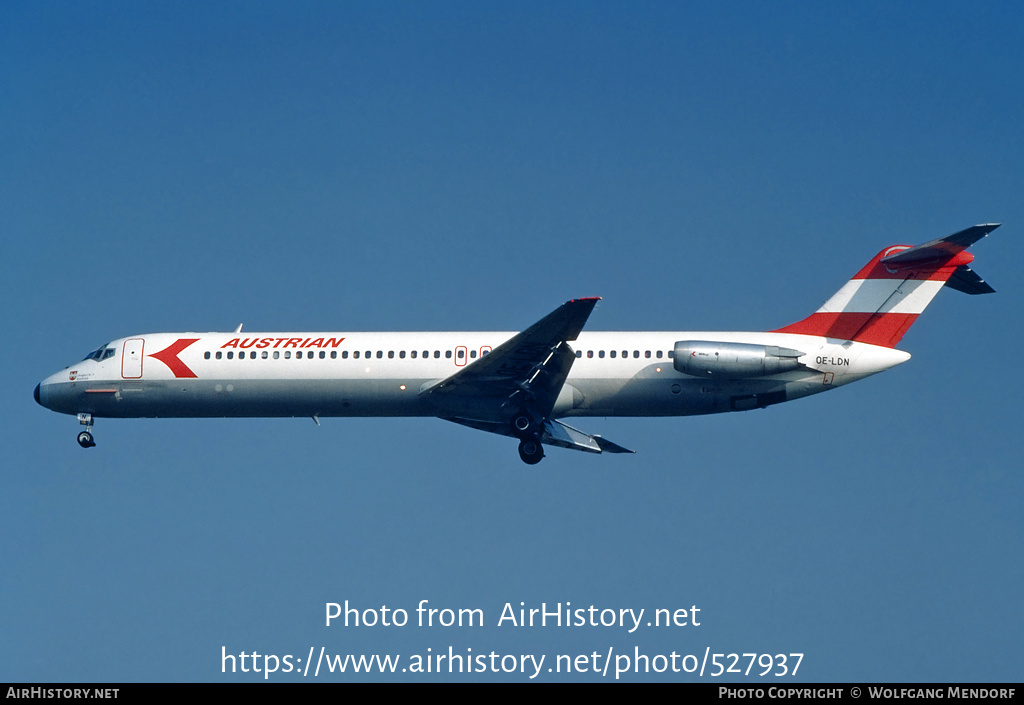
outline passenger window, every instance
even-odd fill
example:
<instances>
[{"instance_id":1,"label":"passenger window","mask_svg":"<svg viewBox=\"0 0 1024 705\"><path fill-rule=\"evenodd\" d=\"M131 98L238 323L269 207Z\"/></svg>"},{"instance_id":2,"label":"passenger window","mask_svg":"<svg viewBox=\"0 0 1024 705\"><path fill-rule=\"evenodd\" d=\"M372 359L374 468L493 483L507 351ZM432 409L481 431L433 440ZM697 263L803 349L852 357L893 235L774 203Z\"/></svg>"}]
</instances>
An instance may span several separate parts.
<instances>
[{"instance_id":1,"label":"passenger window","mask_svg":"<svg viewBox=\"0 0 1024 705\"><path fill-rule=\"evenodd\" d=\"M406 351L403 350L399 352L399 357L400 359L404 359L406 356Z\"/></svg>"},{"instance_id":2,"label":"passenger window","mask_svg":"<svg viewBox=\"0 0 1024 705\"><path fill-rule=\"evenodd\" d=\"M590 351L587 351L587 356L588 358L592 358L594 357L594 353L591 349Z\"/></svg>"},{"instance_id":3,"label":"passenger window","mask_svg":"<svg viewBox=\"0 0 1024 705\"><path fill-rule=\"evenodd\" d=\"M360 355L360 352L358 351L354 351L353 354L353 358L355 359L359 359Z\"/></svg>"},{"instance_id":4,"label":"passenger window","mask_svg":"<svg viewBox=\"0 0 1024 705\"><path fill-rule=\"evenodd\" d=\"M285 351L284 354L284 358L286 359L290 359L291 357L291 351Z\"/></svg>"},{"instance_id":5,"label":"passenger window","mask_svg":"<svg viewBox=\"0 0 1024 705\"><path fill-rule=\"evenodd\" d=\"M651 352L652 351L649 350L645 351L645 358L651 358Z\"/></svg>"},{"instance_id":6,"label":"passenger window","mask_svg":"<svg viewBox=\"0 0 1024 705\"><path fill-rule=\"evenodd\" d=\"M471 352L470 350L470 357L471 359L475 359L477 356L477 352L476 350L472 350Z\"/></svg>"},{"instance_id":7,"label":"passenger window","mask_svg":"<svg viewBox=\"0 0 1024 705\"><path fill-rule=\"evenodd\" d=\"M252 351L250 354L250 359L256 359L257 357L257 353L256 351Z\"/></svg>"},{"instance_id":8,"label":"passenger window","mask_svg":"<svg viewBox=\"0 0 1024 705\"><path fill-rule=\"evenodd\" d=\"M604 350L600 350L598 354L599 359L600 358L604 358L605 356L605 352Z\"/></svg>"},{"instance_id":9,"label":"passenger window","mask_svg":"<svg viewBox=\"0 0 1024 705\"><path fill-rule=\"evenodd\" d=\"M343 351L342 354L342 359L348 359L349 355L348 351ZM332 356L333 358L333 354L332 352Z\"/></svg>"},{"instance_id":10,"label":"passenger window","mask_svg":"<svg viewBox=\"0 0 1024 705\"><path fill-rule=\"evenodd\" d=\"M582 351L580 350L576 350L575 353L576 358L581 358L582 356Z\"/></svg>"},{"instance_id":11,"label":"passenger window","mask_svg":"<svg viewBox=\"0 0 1024 705\"><path fill-rule=\"evenodd\" d=\"M440 351L436 350L434 352L434 358L440 358Z\"/></svg>"},{"instance_id":12,"label":"passenger window","mask_svg":"<svg viewBox=\"0 0 1024 705\"><path fill-rule=\"evenodd\" d=\"M457 359L464 359L465 351L461 349L457 350Z\"/></svg>"},{"instance_id":13,"label":"passenger window","mask_svg":"<svg viewBox=\"0 0 1024 705\"><path fill-rule=\"evenodd\" d=\"M451 359L452 355L452 351L451 350L447 350L446 352L445 350L445 355L446 359Z\"/></svg>"},{"instance_id":14,"label":"passenger window","mask_svg":"<svg viewBox=\"0 0 1024 705\"><path fill-rule=\"evenodd\" d=\"M416 359L417 357L417 352L418 351L414 350L409 354L411 354L411 358Z\"/></svg>"},{"instance_id":15,"label":"passenger window","mask_svg":"<svg viewBox=\"0 0 1024 705\"><path fill-rule=\"evenodd\" d=\"M211 353L208 351L204 353L204 359L205 359L209 360L211 357Z\"/></svg>"},{"instance_id":16,"label":"passenger window","mask_svg":"<svg viewBox=\"0 0 1024 705\"><path fill-rule=\"evenodd\" d=\"M659 359L663 358L662 357L662 352L663 351L660 350L656 351L656 357Z\"/></svg>"},{"instance_id":17,"label":"passenger window","mask_svg":"<svg viewBox=\"0 0 1024 705\"><path fill-rule=\"evenodd\" d=\"M320 351L319 354L320 359L325 359L326 357L326 352L324 351Z\"/></svg>"},{"instance_id":18,"label":"passenger window","mask_svg":"<svg viewBox=\"0 0 1024 705\"><path fill-rule=\"evenodd\" d=\"M261 355L262 359L268 359L268 352L265 350L263 350Z\"/></svg>"},{"instance_id":19,"label":"passenger window","mask_svg":"<svg viewBox=\"0 0 1024 705\"><path fill-rule=\"evenodd\" d=\"M222 359L222 353L221 351L217 351L215 354L215 358L219 360Z\"/></svg>"},{"instance_id":20,"label":"passenger window","mask_svg":"<svg viewBox=\"0 0 1024 705\"><path fill-rule=\"evenodd\" d=\"M640 352L639 350L635 350L633 356L635 358L639 358L640 356Z\"/></svg>"},{"instance_id":21,"label":"passenger window","mask_svg":"<svg viewBox=\"0 0 1024 705\"><path fill-rule=\"evenodd\" d=\"M383 357L383 351L377 351L376 356L378 359L382 359Z\"/></svg>"},{"instance_id":22,"label":"passenger window","mask_svg":"<svg viewBox=\"0 0 1024 705\"><path fill-rule=\"evenodd\" d=\"M610 351L610 356L611 358L615 358L617 353L615 352L617 351L614 350ZM626 357L625 353L622 357Z\"/></svg>"},{"instance_id":23,"label":"passenger window","mask_svg":"<svg viewBox=\"0 0 1024 705\"><path fill-rule=\"evenodd\" d=\"M273 358L275 359L279 359L280 355L280 352L278 351L274 351L273 354Z\"/></svg>"},{"instance_id":24,"label":"passenger window","mask_svg":"<svg viewBox=\"0 0 1024 705\"><path fill-rule=\"evenodd\" d=\"M394 351L388 351L388 357L389 359L393 359L395 355L394 356Z\"/></svg>"},{"instance_id":25,"label":"passenger window","mask_svg":"<svg viewBox=\"0 0 1024 705\"><path fill-rule=\"evenodd\" d=\"M228 351L227 354L227 359L233 359L234 355L233 351Z\"/></svg>"},{"instance_id":26,"label":"passenger window","mask_svg":"<svg viewBox=\"0 0 1024 705\"><path fill-rule=\"evenodd\" d=\"M334 351L332 350L330 355L331 359L336 359L337 357L337 351Z\"/></svg>"}]
</instances>

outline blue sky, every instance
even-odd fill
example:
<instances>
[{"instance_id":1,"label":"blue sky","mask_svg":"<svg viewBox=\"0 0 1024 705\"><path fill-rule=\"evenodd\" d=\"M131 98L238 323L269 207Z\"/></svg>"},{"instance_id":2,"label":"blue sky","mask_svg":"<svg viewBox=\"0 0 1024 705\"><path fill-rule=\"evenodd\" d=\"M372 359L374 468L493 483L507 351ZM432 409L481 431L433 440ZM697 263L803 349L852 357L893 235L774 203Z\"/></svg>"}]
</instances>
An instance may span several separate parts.
<instances>
[{"instance_id":1,"label":"blue sky","mask_svg":"<svg viewBox=\"0 0 1024 705\"><path fill-rule=\"evenodd\" d=\"M804 653L797 681L1020 681L1023 559L1018 401L1024 165L1024 28L1017 3L536 3L131 3L7 2L0 9L0 255L8 365L3 379L5 459L0 492L0 681L260 681L262 674L221 673L221 651L306 656L310 649L359 654L547 654L617 654ZM857 385L763 411L685 419L587 419L578 425L638 451L635 456L595 456L555 449L534 469L520 463L513 441L435 420L99 420L95 450L76 445L77 422L34 405L30 392L38 381L112 338L155 331L252 330L504 330L524 328L570 297L603 296L587 327L596 330L767 330L803 318L885 245L921 243L982 221L1006 224L974 247L976 269L999 293L975 298L944 290L902 342L912 361ZM497 627L503 605L520 603L613 609L701 608L700 627ZM413 611L424 598L435 608L480 608L487 624L474 628L324 626L325 602ZM612 680L593 673L544 673L537 680ZM529 680L521 674L453 675L460 680ZM689 674L623 676L627 680L698 680ZM451 677L404 674L411 681Z\"/></svg>"}]
</instances>

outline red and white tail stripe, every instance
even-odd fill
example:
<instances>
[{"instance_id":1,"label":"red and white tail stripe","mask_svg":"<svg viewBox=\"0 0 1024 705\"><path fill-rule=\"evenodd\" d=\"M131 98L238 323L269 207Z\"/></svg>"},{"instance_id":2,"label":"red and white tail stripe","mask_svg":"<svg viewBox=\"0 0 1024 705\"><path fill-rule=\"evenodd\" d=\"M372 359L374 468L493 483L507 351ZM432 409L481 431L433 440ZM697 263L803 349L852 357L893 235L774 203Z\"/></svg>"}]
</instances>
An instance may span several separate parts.
<instances>
[{"instance_id":1,"label":"red and white tail stripe","mask_svg":"<svg viewBox=\"0 0 1024 705\"><path fill-rule=\"evenodd\" d=\"M818 310L803 320L775 331L828 337L835 339L856 341L893 348L937 293L957 271L969 274L981 282L967 267L974 257L964 249L999 226L995 224L980 225L920 246L895 246L887 248L877 255Z\"/></svg>"}]
</instances>

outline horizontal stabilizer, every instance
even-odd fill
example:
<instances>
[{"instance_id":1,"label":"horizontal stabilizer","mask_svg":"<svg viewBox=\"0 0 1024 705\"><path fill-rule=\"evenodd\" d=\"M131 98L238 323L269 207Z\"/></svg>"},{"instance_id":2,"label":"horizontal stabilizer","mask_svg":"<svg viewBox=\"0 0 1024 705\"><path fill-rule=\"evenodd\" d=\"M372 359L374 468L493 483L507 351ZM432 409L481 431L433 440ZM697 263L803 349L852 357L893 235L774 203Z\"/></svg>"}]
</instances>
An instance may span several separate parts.
<instances>
[{"instance_id":1,"label":"horizontal stabilizer","mask_svg":"<svg viewBox=\"0 0 1024 705\"><path fill-rule=\"evenodd\" d=\"M884 257L879 261L884 265L899 269L921 265L929 262L948 260L990 233L1001 224L989 223L974 226L928 243L905 249ZM957 266L944 285L971 295L990 293L994 293L994 289L965 264Z\"/></svg>"},{"instance_id":2,"label":"horizontal stabilizer","mask_svg":"<svg viewBox=\"0 0 1024 705\"><path fill-rule=\"evenodd\" d=\"M994 289L982 279L979 275L966 265L960 265L949 278L944 285L961 292L973 295L991 293L995 293Z\"/></svg>"},{"instance_id":3,"label":"horizontal stabilizer","mask_svg":"<svg viewBox=\"0 0 1024 705\"><path fill-rule=\"evenodd\" d=\"M883 265L906 265L917 264L933 260L947 260L973 244L1000 226L998 223L976 225L948 236L920 245L904 249L884 257L880 260Z\"/></svg>"},{"instance_id":4,"label":"horizontal stabilizer","mask_svg":"<svg viewBox=\"0 0 1024 705\"><path fill-rule=\"evenodd\" d=\"M893 348L944 285L969 294L994 293L993 289L968 267L975 257L965 250L997 228L999 224L990 223L976 225L944 237L916 246L894 245L883 250L816 311L807 318L773 332L813 335Z\"/></svg>"}]
</instances>

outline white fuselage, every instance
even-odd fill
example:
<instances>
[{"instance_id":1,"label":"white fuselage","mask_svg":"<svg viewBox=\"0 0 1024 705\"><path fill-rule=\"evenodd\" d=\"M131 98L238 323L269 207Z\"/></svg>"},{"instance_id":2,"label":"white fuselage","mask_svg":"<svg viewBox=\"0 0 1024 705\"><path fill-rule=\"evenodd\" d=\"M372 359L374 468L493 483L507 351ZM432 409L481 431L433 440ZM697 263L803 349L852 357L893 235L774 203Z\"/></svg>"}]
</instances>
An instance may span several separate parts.
<instances>
[{"instance_id":1,"label":"white fuselage","mask_svg":"<svg viewBox=\"0 0 1024 705\"><path fill-rule=\"evenodd\" d=\"M488 432L518 438L520 459L532 465L544 458L543 444L593 453L632 453L628 448L558 420L578 416L684 416L761 408L836 388L898 365L911 357L894 347L944 285L972 295L994 292L969 266L974 257L965 249L999 226L983 223L918 246L894 245L879 252L816 312L783 328L767 332L583 332L599 297L573 298L520 332L290 333L217 333L177 333L142 335L113 341L74 366L47 378L35 388L35 401L55 411L77 415L85 430L77 435L81 447L94 447L91 427L95 417L219 417L434 416Z\"/></svg>"},{"instance_id":2,"label":"white fuselage","mask_svg":"<svg viewBox=\"0 0 1024 705\"><path fill-rule=\"evenodd\" d=\"M421 393L484 356L516 333L512 332L233 333L148 334L115 340L97 352L104 352L44 379L36 392L39 403L58 412L106 417L436 416L499 421L509 413L481 400L480 408L463 398L457 408L444 408L444 400ZM909 353L885 347L800 334L751 332L582 332L570 346L577 354L551 416L680 416L756 408L817 393L872 375L909 359ZM678 341L710 341L777 346L800 351L799 368L776 374L738 379L687 374L676 370L672 353Z\"/></svg>"}]
</instances>

